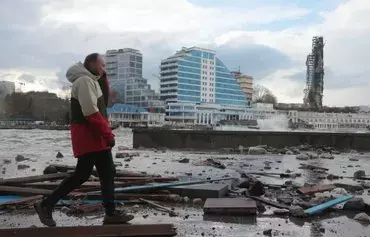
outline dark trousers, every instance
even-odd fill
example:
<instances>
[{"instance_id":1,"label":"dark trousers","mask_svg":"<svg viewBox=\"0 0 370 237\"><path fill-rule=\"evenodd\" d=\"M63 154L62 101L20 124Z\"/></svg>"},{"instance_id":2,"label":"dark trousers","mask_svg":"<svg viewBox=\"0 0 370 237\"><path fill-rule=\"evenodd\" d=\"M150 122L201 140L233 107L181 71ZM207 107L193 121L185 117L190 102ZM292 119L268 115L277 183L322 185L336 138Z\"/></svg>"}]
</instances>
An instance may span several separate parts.
<instances>
[{"instance_id":1,"label":"dark trousers","mask_svg":"<svg viewBox=\"0 0 370 237\"><path fill-rule=\"evenodd\" d=\"M104 151L87 154L78 158L77 166L74 173L70 176L63 180L63 181L54 191L51 195L44 199L43 204L49 208L53 208L56 203L62 198L75 189L81 186L84 182L88 180L93 171L93 167L95 166L100 180L103 199L103 203L107 215L111 215L115 209L114 198L114 184L115 168L111 151Z\"/></svg>"}]
</instances>

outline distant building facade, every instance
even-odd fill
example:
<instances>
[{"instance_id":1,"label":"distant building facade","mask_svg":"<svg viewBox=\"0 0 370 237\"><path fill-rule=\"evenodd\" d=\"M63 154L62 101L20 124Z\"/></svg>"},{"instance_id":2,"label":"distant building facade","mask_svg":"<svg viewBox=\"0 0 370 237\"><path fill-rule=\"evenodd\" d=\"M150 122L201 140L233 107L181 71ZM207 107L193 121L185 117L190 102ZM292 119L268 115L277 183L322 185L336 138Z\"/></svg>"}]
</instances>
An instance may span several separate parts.
<instances>
[{"instance_id":1,"label":"distant building facade","mask_svg":"<svg viewBox=\"0 0 370 237\"><path fill-rule=\"evenodd\" d=\"M108 109L108 116L109 120L112 124L127 127L141 127L139 126L148 127L163 126L165 119L165 113L151 113L141 107L135 105L121 104L116 104L109 108Z\"/></svg>"},{"instance_id":2,"label":"distant building facade","mask_svg":"<svg viewBox=\"0 0 370 237\"><path fill-rule=\"evenodd\" d=\"M216 125L221 121L235 121L246 120L269 119L274 119L279 120L286 119L286 117L282 116L280 112L273 109L273 104L259 104L255 105L251 108L236 106L213 104L180 103L170 103L166 105L166 120L175 124L200 125L208 125L212 126Z\"/></svg>"},{"instance_id":3,"label":"distant building facade","mask_svg":"<svg viewBox=\"0 0 370 237\"><path fill-rule=\"evenodd\" d=\"M253 97L253 77L248 75L245 75L240 72L231 72L237 80L242 90L246 95L248 100L251 101Z\"/></svg>"},{"instance_id":4,"label":"distant building facade","mask_svg":"<svg viewBox=\"0 0 370 237\"><path fill-rule=\"evenodd\" d=\"M160 93L161 99L168 103L203 103L238 106L245 107L249 106L249 100L236 79L220 59L216 57L216 52L212 50L197 47L187 48L184 47L173 55L161 61L160 72Z\"/></svg>"},{"instance_id":5,"label":"distant building facade","mask_svg":"<svg viewBox=\"0 0 370 237\"><path fill-rule=\"evenodd\" d=\"M288 117L293 126L295 125L300 128L306 127L319 130L350 130L367 129L370 125L370 113L323 113L319 112L299 111L289 111Z\"/></svg>"},{"instance_id":6,"label":"distant building facade","mask_svg":"<svg viewBox=\"0 0 370 237\"><path fill-rule=\"evenodd\" d=\"M118 102L126 104L131 104L146 108L159 107L163 107L164 103L159 100L159 94L155 93L147 82L147 79L143 78L142 74L143 66L143 56L139 50L128 48L113 50L107 50L105 55L106 70L110 83L111 88L115 91L115 95L114 102Z\"/></svg>"},{"instance_id":7,"label":"distant building facade","mask_svg":"<svg viewBox=\"0 0 370 237\"><path fill-rule=\"evenodd\" d=\"M6 96L15 92L15 83L10 81L0 81L0 99L4 99Z\"/></svg>"}]
</instances>

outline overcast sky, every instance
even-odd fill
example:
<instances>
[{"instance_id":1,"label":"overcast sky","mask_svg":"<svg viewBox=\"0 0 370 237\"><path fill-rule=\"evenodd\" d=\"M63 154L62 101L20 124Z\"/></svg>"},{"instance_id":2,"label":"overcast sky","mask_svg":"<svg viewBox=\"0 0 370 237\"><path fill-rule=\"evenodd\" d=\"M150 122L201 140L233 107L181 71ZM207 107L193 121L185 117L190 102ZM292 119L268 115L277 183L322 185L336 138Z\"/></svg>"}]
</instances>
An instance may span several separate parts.
<instances>
[{"instance_id":1,"label":"overcast sky","mask_svg":"<svg viewBox=\"0 0 370 237\"><path fill-rule=\"evenodd\" d=\"M131 47L142 51L144 58L144 75L154 87L158 88L159 81L154 75L158 74L160 60L172 54L183 46L200 46L216 50L219 58L232 70L240 67L242 72L254 76L255 82L270 88L278 98L279 102L302 102L305 79L305 62L307 53L311 51L311 40L313 35L323 35L326 42L324 51L325 69L326 73L324 81L324 105L369 105L370 93L370 68L368 64L370 52L370 0L173 0L5 0L0 0L0 80L8 80L25 83L24 90L49 90L55 92L68 85L65 76L65 69L74 62L82 60L86 54L93 52L104 52L108 49Z\"/></svg>"}]
</instances>

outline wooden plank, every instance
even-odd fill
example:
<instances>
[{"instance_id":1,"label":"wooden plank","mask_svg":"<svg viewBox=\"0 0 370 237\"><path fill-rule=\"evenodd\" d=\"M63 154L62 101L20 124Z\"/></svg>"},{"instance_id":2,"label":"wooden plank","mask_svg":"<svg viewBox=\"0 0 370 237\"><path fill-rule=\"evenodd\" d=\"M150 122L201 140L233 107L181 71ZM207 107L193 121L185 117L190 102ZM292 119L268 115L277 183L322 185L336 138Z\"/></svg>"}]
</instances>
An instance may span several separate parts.
<instances>
[{"instance_id":1,"label":"wooden plank","mask_svg":"<svg viewBox=\"0 0 370 237\"><path fill-rule=\"evenodd\" d=\"M120 193L116 193L115 195L115 199L118 200L133 200L141 198L158 201L174 201L174 196L179 197L178 195L158 194L136 194ZM102 199L102 195L100 194L88 194L84 196L84 197L90 200L98 199Z\"/></svg>"},{"instance_id":2,"label":"wooden plank","mask_svg":"<svg viewBox=\"0 0 370 237\"><path fill-rule=\"evenodd\" d=\"M63 181L58 181L54 182L43 182L24 184L19 184L15 186L24 187L34 188L47 189L54 189L58 187L61 183ZM100 188L100 182L91 181L87 181L80 186L80 188ZM128 182L115 182L115 187L125 187L130 185L126 183Z\"/></svg>"},{"instance_id":3,"label":"wooden plank","mask_svg":"<svg viewBox=\"0 0 370 237\"><path fill-rule=\"evenodd\" d=\"M208 199L207 199L204 205L203 210L205 214L209 214L230 215L256 215L257 211L257 208L256 203L254 200L247 198L210 198Z\"/></svg>"},{"instance_id":4,"label":"wooden plank","mask_svg":"<svg viewBox=\"0 0 370 237\"><path fill-rule=\"evenodd\" d=\"M150 176L150 177L152 176L144 173L122 170L116 170L116 177L146 177ZM54 166L57 170L59 172L63 172L74 171L76 167L76 166L67 165L57 164L51 164L48 166ZM98 175L96 170L94 167L92 174L97 177L98 177Z\"/></svg>"},{"instance_id":5,"label":"wooden plank","mask_svg":"<svg viewBox=\"0 0 370 237\"><path fill-rule=\"evenodd\" d=\"M169 208L162 206L154 202L141 198L139 200L148 204L155 207L156 208L160 210L165 211L168 213L169 213L173 216L177 216L178 214L174 212L174 211Z\"/></svg>"},{"instance_id":6,"label":"wooden plank","mask_svg":"<svg viewBox=\"0 0 370 237\"><path fill-rule=\"evenodd\" d=\"M278 202L274 202L260 197L254 196L244 195L248 198L250 198L254 200L259 201L265 204L281 209L289 209L289 207L285 205L277 203Z\"/></svg>"},{"instance_id":7,"label":"wooden plank","mask_svg":"<svg viewBox=\"0 0 370 237\"><path fill-rule=\"evenodd\" d=\"M319 166L309 165L311 164L300 163L301 167L302 166L301 168L317 169L326 170L324 171L329 171L329 170L328 168L324 168Z\"/></svg>"},{"instance_id":8,"label":"wooden plank","mask_svg":"<svg viewBox=\"0 0 370 237\"><path fill-rule=\"evenodd\" d=\"M353 198L353 195L341 195L341 196L337 198L313 207L305 210L304 212L309 215L311 215L324 211L324 210L349 200L349 199Z\"/></svg>"},{"instance_id":9,"label":"wooden plank","mask_svg":"<svg viewBox=\"0 0 370 237\"><path fill-rule=\"evenodd\" d=\"M142 237L165 236L176 236L176 231L175 227L171 224L149 224L147 225L114 225L92 226L84 226L62 227L55 227L51 228L47 227L29 228L20 228L0 229L0 236L13 237L48 237L52 236L57 237L103 237L136 237L140 236Z\"/></svg>"},{"instance_id":10,"label":"wooden plank","mask_svg":"<svg viewBox=\"0 0 370 237\"><path fill-rule=\"evenodd\" d=\"M21 187L3 186L0 186L0 194L8 194L24 196L44 195L50 195L52 192L52 190L40 189L31 188Z\"/></svg>"},{"instance_id":11,"label":"wooden plank","mask_svg":"<svg viewBox=\"0 0 370 237\"><path fill-rule=\"evenodd\" d=\"M158 189L170 187L181 186L197 184L220 181L234 179L232 178L224 178L220 179L209 180L191 181L182 181L167 183L156 183L138 186L134 186L121 188L116 188L115 191L117 193L123 193L136 192L140 191ZM93 194L97 192L91 192Z\"/></svg>"},{"instance_id":12,"label":"wooden plank","mask_svg":"<svg viewBox=\"0 0 370 237\"><path fill-rule=\"evenodd\" d=\"M327 185L318 185L310 187L302 187L297 190L298 193L305 195L310 195L318 192L322 192L329 191L337 187L333 186L335 185L329 184Z\"/></svg>"},{"instance_id":13,"label":"wooden plank","mask_svg":"<svg viewBox=\"0 0 370 237\"><path fill-rule=\"evenodd\" d=\"M37 196L32 196L18 199L10 201L3 203L0 204L0 206L19 205L27 204L31 203L35 203L34 202L42 199L44 197L41 195L35 195Z\"/></svg>"},{"instance_id":14,"label":"wooden plank","mask_svg":"<svg viewBox=\"0 0 370 237\"><path fill-rule=\"evenodd\" d=\"M6 179L0 180L0 185L16 185L20 184L24 185L24 184L37 182L50 181L62 179L63 179L71 174L68 173L57 173L53 174L50 174L33 176L23 177Z\"/></svg>"},{"instance_id":15,"label":"wooden plank","mask_svg":"<svg viewBox=\"0 0 370 237\"><path fill-rule=\"evenodd\" d=\"M143 177L115 177L115 180L118 181L125 181L123 182L132 181L150 180L152 181L155 182L168 182L177 181L179 180L178 177L155 177L145 176Z\"/></svg>"}]
</instances>

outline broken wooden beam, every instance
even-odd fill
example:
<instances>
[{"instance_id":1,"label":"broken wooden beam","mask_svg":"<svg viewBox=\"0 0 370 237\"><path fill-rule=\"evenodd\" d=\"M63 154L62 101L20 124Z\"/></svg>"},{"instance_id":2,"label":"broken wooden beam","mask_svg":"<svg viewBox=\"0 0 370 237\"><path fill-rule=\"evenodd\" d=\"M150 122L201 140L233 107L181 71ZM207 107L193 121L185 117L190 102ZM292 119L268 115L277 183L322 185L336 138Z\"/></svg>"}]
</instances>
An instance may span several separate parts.
<instances>
[{"instance_id":1,"label":"broken wooden beam","mask_svg":"<svg viewBox=\"0 0 370 237\"><path fill-rule=\"evenodd\" d=\"M160 201L179 201L179 195L173 194L142 194L116 193L115 195L115 199L118 200L133 200L143 198L151 200ZM88 194L84 196L87 199L91 200L102 199L102 195L100 194Z\"/></svg>"},{"instance_id":2,"label":"broken wooden beam","mask_svg":"<svg viewBox=\"0 0 370 237\"><path fill-rule=\"evenodd\" d=\"M152 177L152 176L145 173L128 171L122 170L116 170L116 177L148 177L148 176ZM55 168L57 172L65 172L74 171L76 167L76 166L67 165L55 164L50 164L49 167L51 167ZM98 177L98 175L96 170L94 167L92 174L93 175L97 177Z\"/></svg>"},{"instance_id":3,"label":"broken wooden beam","mask_svg":"<svg viewBox=\"0 0 370 237\"><path fill-rule=\"evenodd\" d=\"M309 165L311 164L300 163L302 169L303 168L314 169L312 170L317 169L328 171L330 170L328 168L324 168L319 166Z\"/></svg>"},{"instance_id":4,"label":"broken wooden beam","mask_svg":"<svg viewBox=\"0 0 370 237\"><path fill-rule=\"evenodd\" d=\"M327 184L329 185L318 185L310 187L302 187L297 190L298 193L305 195L310 195L318 192L322 192L329 191L335 188L335 186L331 184Z\"/></svg>"},{"instance_id":5,"label":"broken wooden beam","mask_svg":"<svg viewBox=\"0 0 370 237\"><path fill-rule=\"evenodd\" d=\"M256 215L257 211L257 206L255 201L251 199L247 198L210 198L208 199L207 199L204 205L203 210L206 215Z\"/></svg>"},{"instance_id":6,"label":"broken wooden beam","mask_svg":"<svg viewBox=\"0 0 370 237\"><path fill-rule=\"evenodd\" d=\"M115 181L127 182L128 181L135 181L150 180L154 182L169 182L176 181L180 180L176 177L156 177L144 176L142 177L115 177Z\"/></svg>"},{"instance_id":7,"label":"broken wooden beam","mask_svg":"<svg viewBox=\"0 0 370 237\"><path fill-rule=\"evenodd\" d=\"M258 201L267 205L281 209L289 209L289 207L285 205L281 204L278 203L270 200L265 199L260 197L254 196L244 195L248 198Z\"/></svg>"},{"instance_id":8,"label":"broken wooden beam","mask_svg":"<svg viewBox=\"0 0 370 237\"><path fill-rule=\"evenodd\" d=\"M174 212L174 211L169 208L163 206L151 201L141 198L139 200L152 206L160 210L165 211L168 213L169 213L173 216L177 216L178 214Z\"/></svg>"},{"instance_id":9,"label":"broken wooden beam","mask_svg":"<svg viewBox=\"0 0 370 237\"><path fill-rule=\"evenodd\" d=\"M70 175L70 173L56 173L54 174L50 174L33 176L14 178L4 179L0 180L0 185L17 185L19 184L24 185L30 183L41 182L46 181L50 181L63 179Z\"/></svg>"},{"instance_id":10,"label":"broken wooden beam","mask_svg":"<svg viewBox=\"0 0 370 237\"><path fill-rule=\"evenodd\" d=\"M32 204L37 201L41 200L44 197L41 195L35 195L37 196L33 196L22 198L15 200L10 201L3 203L0 204L0 206L13 206L24 205L28 205Z\"/></svg>"},{"instance_id":11,"label":"broken wooden beam","mask_svg":"<svg viewBox=\"0 0 370 237\"><path fill-rule=\"evenodd\" d=\"M9 194L23 196L45 195L50 195L52 192L52 190L40 189L32 188L20 187L4 186L0 186L0 194Z\"/></svg>"},{"instance_id":12,"label":"broken wooden beam","mask_svg":"<svg viewBox=\"0 0 370 237\"><path fill-rule=\"evenodd\" d=\"M58 187L61 183L61 181L58 181L54 182L42 182L23 184L18 184L13 186L26 187L33 188L48 189L52 189L52 190ZM95 188L99 189L100 187L100 182L90 181L88 181L84 183L78 188ZM116 182L114 183L115 187L125 187L131 185L126 183L128 182Z\"/></svg>"},{"instance_id":13,"label":"broken wooden beam","mask_svg":"<svg viewBox=\"0 0 370 237\"><path fill-rule=\"evenodd\" d=\"M133 186L121 188L115 188L115 193L123 193L138 192L150 190L161 189L170 187L191 185L214 182L235 179L233 178L222 178L220 179L207 180L191 181L181 181L165 183L156 183L138 186ZM99 192L91 192L91 194L97 194L101 192Z\"/></svg>"},{"instance_id":14,"label":"broken wooden beam","mask_svg":"<svg viewBox=\"0 0 370 237\"><path fill-rule=\"evenodd\" d=\"M149 224L147 225L114 225L92 226L87 226L55 227L51 228L47 227L29 228L20 228L0 229L0 236L13 237L48 237L52 236L59 237L66 237L70 236L77 237L98 237L107 236L124 237L135 237L139 236L143 237L164 236L176 236L176 231L175 227L171 224Z\"/></svg>"}]
</instances>

